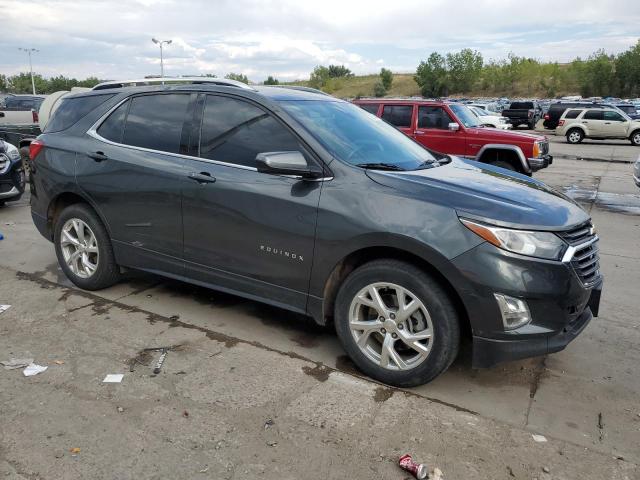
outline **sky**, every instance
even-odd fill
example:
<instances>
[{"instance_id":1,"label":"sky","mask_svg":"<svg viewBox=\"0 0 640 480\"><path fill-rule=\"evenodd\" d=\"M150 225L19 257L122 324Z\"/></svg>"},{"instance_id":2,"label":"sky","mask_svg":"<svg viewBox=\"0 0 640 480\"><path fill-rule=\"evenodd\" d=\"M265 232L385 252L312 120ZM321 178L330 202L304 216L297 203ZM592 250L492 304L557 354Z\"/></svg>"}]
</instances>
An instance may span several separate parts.
<instances>
[{"instance_id":1,"label":"sky","mask_svg":"<svg viewBox=\"0 0 640 480\"><path fill-rule=\"evenodd\" d=\"M382 66L398 73L414 72L417 65L433 51L444 53L470 48L480 51L486 60L506 58L509 52L546 61L568 62L578 56L585 57L601 47L610 53L620 53L635 44L640 37L640 0L421 0L363 0L126 0L0 0L0 74L11 75L28 70L28 57L19 47L39 49L33 56L34 71L47 77L59 75L80 78L95 76L101 79L139 78L160 73L159 47L150 41L152 37L173 40L164 50L165 76L214 74L220 77L230 72L243 73L253 82L261 82L270 74L281 80L306 79L316 65L343 64L357 74L377 73Z\"/></svg>"}]
</instances>

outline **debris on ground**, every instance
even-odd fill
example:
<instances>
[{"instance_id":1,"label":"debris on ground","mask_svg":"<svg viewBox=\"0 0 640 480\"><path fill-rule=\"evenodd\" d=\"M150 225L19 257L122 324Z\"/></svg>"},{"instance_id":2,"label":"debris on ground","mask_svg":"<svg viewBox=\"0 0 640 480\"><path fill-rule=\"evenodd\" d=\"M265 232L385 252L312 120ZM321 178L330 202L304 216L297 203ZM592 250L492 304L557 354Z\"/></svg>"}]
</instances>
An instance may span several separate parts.
<instances>
[{"instance_id":1,"label":"debris on ground","mask_svg":"<svg viewBox=\"0 0 640 480\"><path fill-rule=\"evenodd\" d=\"M267 441L266 444L271 447L273 447L277 446L278 442L276 441Z\"/></svg>"},{"instance_id":2,"label":"debris on ground","mask_svg":"<svg viewBox=\"0 0 640 480\"><path fill-rule=\"evenodd\" d=\"M56 360L53 362L57 365L62 365L66 363L62 360Z\"/></svg>"},{"instance_id":3,"label":"debris on ground","mask_svg":"<svg viewBox=\"0 0 640 480\"><path fill-rule=\"evenodd\" d=\"M0 305L0 313L1 313L7 310L12 306L10 305Z\"/></svg>"},{"instance_id":4,"label":"debris on ground","mask_svg":"<svg viewBox=\"0 0 640 480\"><path fill-rule=\"evenodd\" d=\"M443 473L439 468L435 467L431 475L429 476L430 480L442 480L443 476Z\"/></svg>"},{"instance_id":5,"label":"debris on ground","mask_svg":"<svg viewBox=\"0 0 640 480\"><path fill-rule=\"evenodd\" d=\"M536 434L532 434L532 437L535 442L542 443L547 442L547 440L545 436Z\"/></svg>"},{"instance_id":6,"label":"debris on ground","mask_svg":"<svg viewBox=\"0 0 640 480\"><path fill-rule=\"evenodd\" d=\"M3 240L4 238L4 237L0 232L0 240Z\"/></svg>"},{"instance_id":7,"label":"debris on ground","mask_svg":"<svg viewBox=\"0 0 640 480\"><path fill-rule=\"evenodd\" d=\"M75 448L71 448L70 451L72 455L76 455L80 453L81 451L82 450L78 447L73 447Z\"/></svg>"},{"instance_id":8,"label":"debris on ground","mask_svg":"<svg viewBox=\"0 0 640 480\"><path fill-rule=\"evenodd\" d=\"M428 478L428 470L427 465L415 462L410 454L405 454L399 458L399 465L402 469L411 473L415 478L420 480Z\"/></svg>"},{"instance_id":9,"label":"debris on ground","mask_svg":"<svg viewBox=\"0 0 640 480\"><path fill-rule=\"evenodd\" d=\"M43 366L32 363L30 363L23 371L23 375L26 377L33 376L43 372L47 370L49 366Z\"/></svg>"},{"instance_id":10,"label":"debris on ground","mask_svg":"<svg viewBox=\"0 0 640 480\"><path fill-rule=\"evenodd\" d=\"M161 354L153 371L154 374L158 375L161 371L162 366L164 362L169 351L169 349L168 348L164 348L161 350Z\"/></svg>"},{"instance_id":11,"label":"debris on ground","mask_svg":"<svg viewBox=\"0 0 640 480\"><path fill-rule=\"evenodd\" d=\"M183 413L183 417L188 418L189 416L189 412L186 410L184 410Z\"/></svg>"},{"instance_id":12,"label":"debris on ground","mask_svg":"<svg viewBox=\"0 0 640 480\"><path fill-rule=\"evenodd\" d=\"M26 367L33 363L34 359L32 358L12 358L6 361L1 361L0 364L2 364L6 370L11 370Z\"/></svg>"},{"instance_id":13,"label":"debris on ground","mask_svg":"<svg viewBox=\"0 0 640 480\"><path fill-rule=\"evenodd\" d=\"M104 379L102 383L121 383L122 380L124 375L122 374L107 374Z\"/></svg>"},{"instance_id":14,"label":"debris on ground","mask_svg":"<svg viewBox=\"0 0 640 480\"><path fill-rule=\"evenodd\" d=\"M543 472L546 473L550 473L550 471L549 467L546 467L546 466L542 468Z\"/></svg>"},{"instance_id":15,"label":"debris on ground","mask_svg":"<svg viewBox=\"0 0 640 480\"><path fill-rule=\"evenodd\" d=\"M267 419L264 425L264 428L265 430L269 428L275 424L275 423L272 419Z\"/></svg>"},{"instance_id":16,"label":"debris on ground","mask_svg":"<svg viewBox=\"0 0 640 480\"><path fill-rule=\"evenodd\" d=\"M124 412L124 408L120 406L119 407L118 405L117 410L119 413L123 413Z\"/></svg>"}]
</instances>

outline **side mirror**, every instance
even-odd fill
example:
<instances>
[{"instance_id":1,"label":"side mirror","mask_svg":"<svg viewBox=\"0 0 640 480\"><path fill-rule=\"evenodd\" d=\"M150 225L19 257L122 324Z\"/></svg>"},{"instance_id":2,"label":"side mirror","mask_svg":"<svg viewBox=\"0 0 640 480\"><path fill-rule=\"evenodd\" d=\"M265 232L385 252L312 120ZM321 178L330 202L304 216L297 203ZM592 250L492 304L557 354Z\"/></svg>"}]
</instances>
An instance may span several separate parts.
<instances>
[{"instance_id":1,"label":"side mirror","mask_svg":"<svg viewBox=\"0 0 640 480\"><path fill-rule=\"evenodd\" d=\"M448 129L451 131L458 131L460 127L458 123L454 122L452 122L448 124Z\"/></svg>"},{"instance_id":2,"label":"side mirror","mask_svg":"<svg viewBox=\"0 0 640 480\"><path fill-rule=\"evenodd\" d=\"M300 176L304 178L310 178L319 177L322 173L317 169L311 168L303 155L298 151L285 151L281 152L265 152L257 154L256 159L256 164L258 172L264 173L284 175L291 175Z\"/></svg>"}]
</instances>

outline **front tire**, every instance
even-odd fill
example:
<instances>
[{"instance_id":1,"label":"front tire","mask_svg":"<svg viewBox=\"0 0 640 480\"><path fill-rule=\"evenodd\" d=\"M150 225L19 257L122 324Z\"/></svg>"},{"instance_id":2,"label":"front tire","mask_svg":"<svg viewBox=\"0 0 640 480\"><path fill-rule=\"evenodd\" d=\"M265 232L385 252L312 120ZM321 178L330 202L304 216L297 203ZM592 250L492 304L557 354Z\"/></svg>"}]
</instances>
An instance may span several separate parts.
<instances>
[{"instance_id":1,"label":"front tire","mask_svg":"<svg viewBox=\"0 0 640 480\"><path fill-rule=\"evenodd\" d=\"M367 375L386 384L402 387L411 387L429 382L445 371L457 356L460 340L460 327L457 312L447 293L432 276L409 263L390 259L372 261L354 270L344 281L337 296L334 315L337 334L344 348L359 369Z\"/></svg>"},{"instance_id":2,"label":"front tire","mask_svg":"<svg viewBox=\"0 0 640 480\"><path fill-rule=\"evenodd\" d=\"M640 146L640 130L636 130L631 134L630 139L632 145L636 146Z\"/></svg>"},{"instance_id":3,"label":"front tire","mask_svg":"<svg viewBox=\"0 0 640 480\"><path fill-rule=\"evenodd\" d=\"M491 165L505 169L512 171L517 171L513 164L507 161L503 160L496 160L492 162L490 162Z\"/></svg>"},{"instance_id":4,"label":"front tire","mask_svg":"<svg viewBox=\"0 0 640 480\"><path fill-rule=\"evenodd\" d=\"M584 133L579 129L574 128L574 129L569 130L566 135L567 142L571 144L576 144L581 143L584 138Z\"/></svg>"},{"instance_id":5,"label":"front tire","mask_svg":"<svg viewBox=\"0 0 640 480\"><path fill-rule=\"evenodd\" d=\"M120 278L119 268L115 261L111 242L106 229L95 211L85 204L73 204L64 209L56 221L54 231L54 243L59 264L66 275L75 285L86 290L99 290L115 284Z\"/></svg>"}]
</instances>

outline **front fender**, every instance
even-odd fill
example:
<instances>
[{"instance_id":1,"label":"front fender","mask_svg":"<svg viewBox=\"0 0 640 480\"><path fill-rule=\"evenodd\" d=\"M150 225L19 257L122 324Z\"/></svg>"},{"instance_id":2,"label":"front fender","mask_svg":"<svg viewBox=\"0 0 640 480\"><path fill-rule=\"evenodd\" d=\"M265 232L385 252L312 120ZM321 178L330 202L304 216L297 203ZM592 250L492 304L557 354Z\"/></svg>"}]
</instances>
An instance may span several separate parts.
<instances>
[{"instance_id":1,"label":"front fender","mask_svg":"<svg viewBox=\"0 0 640 480\"><path fill-rule=\"evenodd\" d=\"M532 171L525 155L520 147L516 145L500 144L485 144L480 150L476 156L476 160L484 163L488 162L483 162L482 157L489 152L498 150L501 151L506 151L514 153L518 159L519 164L521 167L523 172L529 175Z\"/></svg>"}]
</instances>

